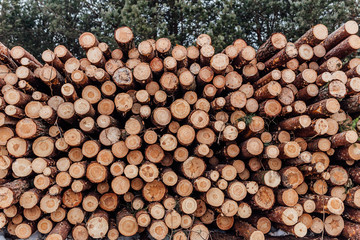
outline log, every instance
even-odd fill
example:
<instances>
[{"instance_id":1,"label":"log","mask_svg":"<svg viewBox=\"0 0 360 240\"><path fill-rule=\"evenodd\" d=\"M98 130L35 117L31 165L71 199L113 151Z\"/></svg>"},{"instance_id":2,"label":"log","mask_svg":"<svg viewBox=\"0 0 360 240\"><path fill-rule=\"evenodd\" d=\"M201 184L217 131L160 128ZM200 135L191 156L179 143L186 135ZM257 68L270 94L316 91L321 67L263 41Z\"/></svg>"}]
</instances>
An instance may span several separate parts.
<instances>
[{"instance_id":1,"label":"log","mask_svg":"<svg viewBox=\"0 0 360 240\"><path fill-rule=\"evenodd\" d=\"M274 69L284 64L290 60L298 56L298 52L295 45L292 43L288 42L285 47L271 58L264 63L265 65L265 69L269 70Z\"/></svg>"},{"instance_id":2,"label":"log","mask_svg":"<svg viewBox=\"0 0 360 240\"><path fill-rule=\"evenodd\" d=\"M241 221L237 221L234 227L237 234L238 235L244 237L244 239L251 240L260 240L265 239L264 233L258 230L252 226L248 223Z\"/></svg>"},{"instance_id":3,"label":"log","mask_svg":"<svg viewBox=\"0 0 360 240\"><path fill-rule=\"evenodd\" d=\"M53 229L51 231L46 238L46 240L50 240L55 239L65 240L67 238L69 231L70 233L71 228L70 224L66 221L62 221L62 222L57 223Z\"/></svg>"},{"instance_id":4,"label":"log","mask_svg":"<svg viewBox=\"0 0 360 240\"><path fill-rule=\"evenodd\" d=\"M272 209L267 215L268 218L272 221L278 223L283 224L287 226L293 226L297 223L298 219L298 215L295 209L287 207L280 206Z\"/></svg>"},{"instance_id":5,"label":"log","mask_svg":"<svg viewBox=\"0 0 360 240\"><path fill-rule=\"evenodd\" d=\"M334 47L329 51L326 54L323 58L323 61L325 61L333 57L337 57L340 59L342 59L353 52L357 51L360 47L360 37L359 37L356 35L351 35L342 41Z\"/></svg>"},{"instance_id":6,"label":"log","mask_svg":"<svg viewBox=\"0 0 360 240\"><path fill-rule=\"evenodd\" d=\"M281 33L273 33L259 48L257 51L256 56L257 61L262 61L262 62L266 60L272 56L277 52L285 47L287 43L286 37Z\"/></svg>"},{"instance_id":7,"label":"log","mask_svg":"<svg viewBox=\"0 0 360 240\"><path fill-rule=\"evenodd\" d=\"M97 210L91 215L87 222L86 227L90 236L94 238L101 238L105 237L107 232L109 228L109 217L107 213L101 210Z\"/></svg>"}]
</instances>

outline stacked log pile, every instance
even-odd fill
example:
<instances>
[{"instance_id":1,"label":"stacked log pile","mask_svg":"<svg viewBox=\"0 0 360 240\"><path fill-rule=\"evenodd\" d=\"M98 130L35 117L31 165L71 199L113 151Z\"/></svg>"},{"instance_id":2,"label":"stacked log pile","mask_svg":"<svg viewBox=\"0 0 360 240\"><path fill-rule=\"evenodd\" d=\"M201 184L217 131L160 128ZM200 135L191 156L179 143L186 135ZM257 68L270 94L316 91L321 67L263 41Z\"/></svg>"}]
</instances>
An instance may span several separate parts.
<instances>
[{"instance_id":1,"label":"stacked log pile","mask_svg":"<svg viewBox=\"0 0 360 240\"><path fill-rule=\"evenodd\" d=\"M46 235L46 239L65 240L70 233L73 239L103 238L116 239L121 236L149 233L154 239L207 240L215 228L234 233L247 240L268 239L272 226L296 237L320 239L338 237L360 240L360 163L359 121L360 103L360 59L343 60L360 48L357 23L350 20L332 33L322 23L314 26L292 43L281 33L274 33L257 51L239 38L217 54L208 35L202 34L196 40L196 46L174 45L166 38L144 40L135 47L133 31L125 26L115 30L114 36L119 47L112 50L91 33L83 33L78 40L87 57L76 59L64 45L44 51L40 61L19 45L9 49L0 43L0 228L4 228L12 237L27 238L36 231Z\"/></svg>"}]
</instances>

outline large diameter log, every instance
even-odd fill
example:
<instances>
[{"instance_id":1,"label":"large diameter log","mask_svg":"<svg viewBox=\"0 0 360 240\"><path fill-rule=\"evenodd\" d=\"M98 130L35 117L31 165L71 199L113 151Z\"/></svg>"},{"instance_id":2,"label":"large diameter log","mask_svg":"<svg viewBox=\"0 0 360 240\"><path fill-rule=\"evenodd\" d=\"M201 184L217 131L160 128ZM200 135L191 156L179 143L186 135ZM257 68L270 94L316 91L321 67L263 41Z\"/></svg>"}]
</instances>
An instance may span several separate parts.
<instances>
[{"instance_id":1,"label":"large diameter log","mask_svg":"<svg viewBox=\"0 0 360 240\"><path fill-rule=\"evenodd\" d=\"M255 138L255 137L247 140L241 144L241 153L244 157L248 158L259 155L262 153L264 147L262 142L259 138Z\"/></svg>"},{"instance_id":2,"label":"large diameter log","mask_svg":"<svg viewBox=\"0 0 360 240\"><path fill-rule=\"evenodd\" d=\"M360 111L360 104L359 106L360 100L360 94L355 94L357 95L353 95L348 98L344 99L341 103L341 106L343 110L348 112L349 113L355 113Z\"/></svg>"},{"instance_id":3,"label":"large diameter log","mask_svg":"<svg viewBox=\"0 0 360 240\"><path fill-rule=\"evenodd\" d=\"M10 50L2 43L0 43L0 59L1 61L6 62L11 61L11 59Z\"/></svg>"},{"instance_id":4,"label":"large diameter log","mask_svg":"<svg viewBox=\"0 0 360 240\"><path fill-rule=\"evenodd\" d=\"M354 143L358 140L358 135L356 131L350 130L348 131L347 131L333 135L330 139L332 148L337 148L343 146L348 146Z\"/></svg>"},{"instance_id":5,"label":"large diameter log","mask_svg":"<svg viewBox=\"0 0 360 240\"><path fill-rule=\"evenodd\" d=\"M215 54L211 59L210 61L210 65L214 71L215 73L219 74L224 73L226 69L229 64L229 59L227 55L220 53L219 54Z\"/></svg>"},{"instance_id":6,"label":"large diameter log","mask_svg":"<svg viewBox=\"0 0 360 240\"><path fill-rule=\"evenodd\" d=\"M278 146L280 153L279 158L284 159L291 158L295 158L299 156L301 149L301 148L297 142L293 141L288 141L290 142L282 143Z\"/></svg>"},{"instance_id":7,"label":"large diameter log","mask_svg":"<svg viewBox=\"0 0 360 240\"><path fill-rule=\"evenodd\" d=\"M255 99L259 101L265 100L270 98L274 98L280 94L281 92L281 86L278 82L272 81L255 91L254 96Z\"/></svg>"},{"instance_id":8,"label":"large diameter log","mask_svg":"<svg viewBox=\"0 0 360 240\"><path fill-rule=\"evenodd\" d=\"M340 103L334 98L328 98L330 99L325 99L313 104L309 106L308 107L307 112L310 116L311 117L320 117L329 116L333 114L338 112L340 109Z\"/></svg>"},{"instance_id":9,"label":"large diameter log","mask_svg":"<svg viewBox=\"0 0 360 240\"><path fill-rule=\"evenodd\" d=\"M182 163L181 169L185 177L189 178L190 179L194 179L200 177L204 172L206 168L206 165L202 159L197 157L189 157L186 161Z\"/></svg>"},{"instance_id":10,"label":"large diameter log","mask_svg":"<svg viewBox=\"0 0 360 240\"><path fill-rule=\"evenodd\" d=\"M10 52L11 56L14 60L19 61L20 59L25 57L33 61L37 64L41 66L43 65L32 55L23 48L20 46L16 46L12 48Z\"/></svg>"}]
</instances>

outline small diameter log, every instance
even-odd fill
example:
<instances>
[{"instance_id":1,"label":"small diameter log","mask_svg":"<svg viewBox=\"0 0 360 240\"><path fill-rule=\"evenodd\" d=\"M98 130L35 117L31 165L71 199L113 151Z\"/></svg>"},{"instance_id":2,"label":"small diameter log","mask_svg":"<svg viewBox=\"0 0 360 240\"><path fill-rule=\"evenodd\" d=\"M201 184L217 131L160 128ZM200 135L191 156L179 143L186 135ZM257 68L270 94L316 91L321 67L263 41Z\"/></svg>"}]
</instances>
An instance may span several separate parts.
<instances>
[{"instance_id":1,"label":"small diameter log","mask_svg":"<svg viewBox=\"0 0 360 240\"><path fill-rule=\"evenodd\" d=\"M69 233L71 229L71 228L70 224L66 221L62 221L62 222L57 223L53 229L51 231L46 238L46 240L51 240L56 239L63 240L67 239Z\"/></svg>"},{"instance_id":2,"label":"small diameter log","mask_svg":"<svg viewBox=\"0 0 360 240\"><path fill-rule=\"evenodd\" d=\"M273 33L270 38L269 38L261 45L257 51L256 56L257 61L263 62L274 55L277 52L285 47L287 43L286 37L281 33Z\"/></svg>"},{"instance_id":3,"label":"small diameter log","mask_svg":"<svg viewBox=\"0 0 360 240\"><path fill-rule=\"evenodd\" d=\"M246 222L240 221L236 221L235 225L234 227L237 234L238 235L244 237L244 239L249 240L264 240L265 238L264 233L258 230L248 223Z\"/></svg>"},{"instance_id":4,"label":"small diameter log","mask_svg":"<svg viewBox=\"0 0 360 240\"><path fill-rule=\"evenodd\" d=\"M29 186L28 182L24 180L18 179L20 180L14 180L14 181L3 184L0 188L0 195L2 200L0 206L3 209L11 206L19 201L21 195L26 191Z\"/></svg>"},{"instance_id":5,"label":"small diameter log","mask_svg":"<svg viewBox=\"0 0 360 240\"><path fill-rule=\"evenodd\" d=\"M337 215L330 215L326 217L324 222L324 226L326 233L330 236L338 236L340 235L344 228L344 221L342 217Z\"/></svg>"},{"instance_id":6,"label":"small diameter log","mask_svg":"<svg viewBox=\"0 0 360 240\"><path fill-rule=\"evenodd\" d=\"M39 121L28 118L22 118L16 125L16 132L19 137L26 139L34 138L44 134L45 130L46 127Z\"/></svg>"},{"instance_id":7,"label":"small diameter log","mask_svg":"<svg viewBox=\"0 0 360 240\"><path fill-rule=\"evenodd\" d=\"M337 57L332 57L328 59L323 63L321 64L317 70L318 75L325 72L334 72L340 70L342 67L342 61Z\"/></svg>"},{"instance_id":8,"label":"small diameter log","mask_svg":"<svg viewBox=\"0 0 360 240\"><path fill-rule=\"evenodd\" d=\"M331 50L333 48L343 40L351 35L356 34L358 31L358 24L354 21L347 21L347 22L330 34L321 44L326 50L327 51Z\"/></svg>"},{"instance_id":9,"label":"small diameter log","mask_svg":"<svg viewBox=\"0 0 360 240\"><path fill-rule=\"evenodd\" d=\"M263 186L261 186L255 195L253 195L250 201L250 203L255 209L264 210L268 210L272 208L275 203L275 196L273 191L271 188Z\"/></svg>"},{"instance_id":10,"label":"small diameter log","mask_svg":"<svg viewBox=\"0 0 360 240\"><path fill-rule=\"evenodd\" d=\"M308 61L311 59L312 59L314 54L313 49L310 45L306 44L301 44L298 48L298 59L301 61L299 62Z\"/></svg>"},{"instance_id":11,"label":"small diameter log","mask_svg":"<svg viewBox=\"0 0 360 240\"><path fill-rule=\"evenodd\" d=\"M356 142L358 138L358 135L356 131L350 130L351 131L347 131L333 135L330 139L332 148L337 148L343 146L348 146Z\"/></svg>"},{"instance_id":12,"label":"small diameter log","mask_svg":"<svg viewBox=\"0 0 360 240\"><path fill-rule=\"evenodd\" d=\"M280 206L274 208L268 212L267 216L271 221L289 226L294 226L298 221L298 215L295 209L293 208Z\"/></svg>"},{"instance_id":13,"label":"small diameter log","mask_svg":"<svg viewBox=\"0 0 360 240\"><path fill-rule=\"evenodd\" d=\"M323 57L323 61L325 61L333 57L338 57L336 58L342 59L353 52L357 51L360 47L360 37L356 35L351 35L326 53L327 54Z\"/></svg>"},{"instance_id":14,"label":"small diameter log","mask_svg":"<svg viewBox=\"0 0 360 240\"><path fill-rule=\"evenodd\" d=\"M310 84L315 83L315 82L317 78L317 74L315 70L311 69L306 69L299 74L298 74L293 83L298 89L300 89Z\"/></svg>"},{"instance_id":15,"label":"small diameter log","mask_svg":"<svg viewBox=\"0 0 360 240\"><path fill-rule=\"evenodd\" d=\"M291 207L295 206L298 202L298 196L297 192L293 189L279 189L276 194L277 196L277 202L282 205L285 206Z\"/></svg>"},{"instance_id":16,"label":"small diameter log","mask_svg":"<svg viewBox=\"0 0 360 240\"><path fill-rule=\"evenodd\" d=\"M281 177L278 172L271 170L267 171L264 171L258 172L252 176L252 179L258 183L272 188L276 188L281 182Z\"/></svg>"},{"instance_id":17,"label":"small diameter log","mask_svg":"<svg viewBox=\"0 0 360 240\"><path fill-rule=\"evenodd\" d=\"M123 210L117 213L116 220L116 224L120 233L121 234L125 236L131 236L135 235L138 230L138 224L136 218L130 214L127 210L123 209Z\"/></svg>"},{"instance_id":18,"label":"small diameter log","mask_svg":"<svg viewBox=\"0 0 360 240\"><path fill-rule=\"evenodd\" d=\"M336 197L332 197L324 195L312 195L308 194L307 196L306 194L306 198L313 200L315 203L315 212L324 213L326 213L340 215L344 212L344 204L340 199Z\"/></svg>"},{"instance_id":19,"label":"small diameter log","mask_svg":"<svg viewBox=\"0 0 360 240\"><path fill-rule=\"evenodd\" d=\"M316 99L317 101L330 98L343 99L347 93L347 89L345 84L342 82L338 80L333 80L328 84L320 89L319 93Z\"/></svg>"},{"instance_id":20,"label":"small diameter log","mask_svg":"<svg viewBox=\"0 0 360 240\"><path fill-rule=\"evenodd\" d=\"M285 167L280 170L279 173L281 177L282 184L284 187L291 188L296 188L302 184L304 180L304 177L297 167Z\"/></svg>"},{"instance_id":21,"label":"small diameter log","mask_svg":"<svg viewBox=\"0 0 360 240\"><path fill-rule=\"evenodd\" d=\"M311 123L311 125L303 129L299 130L296 132L297 136L302 137L309 137L317 135L321 135L325 134L328 130L329 126L326 120L324 119L318 118L320 119L313 120Z\"/></svg>"},{"instance_id":22,"label":"small diameter log","mask_svg":"<svg viewBox=\"0 0 360 240\"><path fill-rule=\"evenodd\" d=\"M335 154L335 158L339 160L352 161L360 160L360 152L359 150L360 144L356 143L354 143L349 146L336 149Z\"/></svg>"},{"instance_id":23,"label":"small diameter log","mask_svg":"<svg viewBox=\"0 0 360 240\"><path fill-rule=\"evenodd\" d=\"M101 238L105 237L107 232L109 228L109 218L107 213L101 210L97 210L97 211L93 213L87 221L86 225L89 235L94 238Z\"/></svg>"},{"instance_id":24,"label":"small diameter log","mask_svg":"<svg viewBox=\"0 0 360 240\"><path fill-rule=\"evenodd\" d=\"M290 226L279 224L277 224L274 226L284 231L294 235L294 236L302 238L306 236L307 232L307 227L304 223L300 222L298 224L297 222L294 226Z\"/></svg>"},{"instance_id":25,"label":"small diameter log","mask_svg":"<svg viewBox=\"0 0 360 240\"><path fill-rule=\"evenodd\" d=\"M234 59L232 65L233 63L234 67L238 69L247 64L251 61L256 57L256 53L255 49L250 46L246 46L240 50L238 56Z\"/></svg>"},{"instance_id":26,"label":"small diameter log","mask_svg":"<svg viewBox=\"0 0 360 240\"><path fill-rule=\"evenodd\" d=\"M346 76L349 78L360 77L360 67L359 67L360 65L357 66L351 69L346 72Z\"/></svg>"},{"instance_id":27,"label":"small diameter log","mask_svg":"<svg viewBox=\"0 0 360 240\"><path fill-rule=\"evenodd\" d=\"M310 29L302 36L295 42L295 44L297 47L301 45L302 44L308 44L312 46L314 46L318 44L322 41L328 37L328 30L326 26L322 24L318 24L316 25Z\"/></svg>"},{"instance_id":28,"label":"small diameter log","mask_svg":"<svg viewBox=\"0 0 360 240\"><path fill-rule=\"evenodd\" d=\"M295 45L292 43L288 42L285 47L271 58L265 62L265 68L268 70L274 69L282 65L283 65L290 60L298 56L298 52Z\"/></svg>"},{"instance_id":29,"label":"small diameter log","mask_svg":"<svg viewBox=\"0 0 360 240\"><path fill-rule=\"evenodd\" d=\"M281 86L278 82L272 81L255 91L254 96L255 99L259 101L265 100L270 98L274 98L280 94L281 92Z\"/></svg>"},{"instance_id":30,"label":"small diameter log","mask_svg":"<svg viewBox=\"0 0 360 240\"><path fill-rule=\"evenodd\" d=\"M352 239L356 240L360 239L360 225L349 221L344 221L344 228L342 232L342 236L348 239Z\"/></svg>"},{"instance_id":31,"label":"small diameter log","mask_svg":"<svg viewBox=\"0 0 360 240\"><path fill-rule=\"evenodd\" d=\"M311 118L307 115L303 115L295 117L286 119L279 123L279 127L285 130L292 131L298 129L303 129L309 127L311 123Z\"/></svg>"}]
</instances>

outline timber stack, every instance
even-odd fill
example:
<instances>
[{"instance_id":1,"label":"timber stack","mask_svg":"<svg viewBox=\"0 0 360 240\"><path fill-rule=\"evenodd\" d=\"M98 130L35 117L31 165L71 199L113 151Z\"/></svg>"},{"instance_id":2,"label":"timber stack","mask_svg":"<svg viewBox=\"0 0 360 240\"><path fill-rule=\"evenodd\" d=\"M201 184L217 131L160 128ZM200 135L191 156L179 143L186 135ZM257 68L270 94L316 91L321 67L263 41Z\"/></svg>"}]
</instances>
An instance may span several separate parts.
<instances>
[{"instance_id":1,"label":"timber stack","mask_svg":"<svg viewBox=\"0 0 360 240\"><path fill-rule=\"evenodd\" d=\"M153 239L196 240L211 239L212 230L218 229L232 233L245 240L283 239L271 236L271 229L280 229L294 237L306 239L360 239L360 121L360 59L348 57L360 48L357 22L348 21L329 35L326 25L319 24L312 27L302 37L291 42L281 33L275 33L256 50L241 39L237 39L220 53L216 53L209 35L201 33L194 46L174 45L166 38L144 40L135 47L133 31L127 27L116 28L114 36L119 48L113 49L89 32L82 33L78 40L86 57L82 58L75 56L63 45L44 51L39 60L19 45L9 49L0 43L0 227L13 237L27 238L37 231L45 235L47 240L65 240L70 234L74 240L93 238L116 239L120 236L151 235Z\"/></svg>"}]
</instances>

